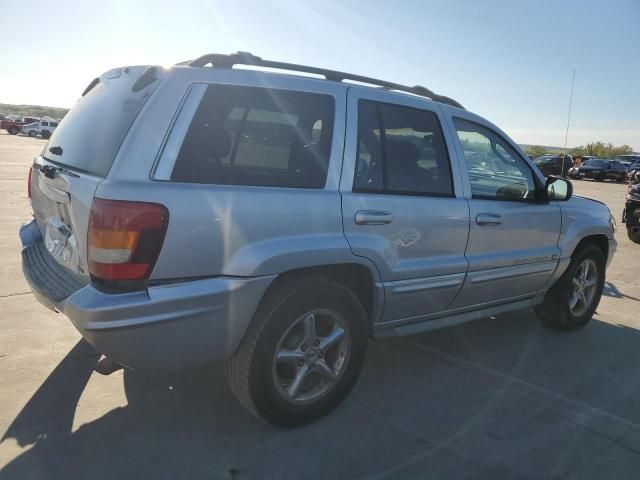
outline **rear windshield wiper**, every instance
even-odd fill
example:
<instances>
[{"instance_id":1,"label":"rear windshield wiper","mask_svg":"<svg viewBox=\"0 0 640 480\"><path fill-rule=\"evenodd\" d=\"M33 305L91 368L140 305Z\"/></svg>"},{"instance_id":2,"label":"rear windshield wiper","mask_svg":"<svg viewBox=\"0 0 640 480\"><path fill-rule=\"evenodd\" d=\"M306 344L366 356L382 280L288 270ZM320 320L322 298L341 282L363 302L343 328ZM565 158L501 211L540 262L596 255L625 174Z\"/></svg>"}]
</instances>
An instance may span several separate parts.
<instances>
[{"instance_id":1,"label":"rear windshield wiper","mask_svg":"<svg viewBox=\"0 0 640 480\"><path fill-rule=\"evenodd\" d=\"M32 166L44 174L48 178L54 179L55 173L60 173L68 175L79 179L80 175L63 167L55 165L41 165L35 162Z\"/></svg>"},{"instance_id":2,"label":"rear windshield wiper","mask_svg":"<svg viewBox=\"0 0 640 480\"><path fill-rule=\"evenodd\" d=\"M60 156L63 154L63 150L62 147L58 146L51 146L53 147L49 148L49 152L55 155Z\"/></svg>"}]
</instances>

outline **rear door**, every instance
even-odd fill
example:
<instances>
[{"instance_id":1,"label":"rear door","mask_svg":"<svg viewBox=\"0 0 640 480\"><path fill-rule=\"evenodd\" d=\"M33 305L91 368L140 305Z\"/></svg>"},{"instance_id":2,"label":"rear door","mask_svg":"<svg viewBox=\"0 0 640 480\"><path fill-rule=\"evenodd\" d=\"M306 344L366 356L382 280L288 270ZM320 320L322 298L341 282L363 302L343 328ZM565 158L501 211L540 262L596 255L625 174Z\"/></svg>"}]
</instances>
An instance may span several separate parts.
<instances>
[{"instance_id":1,"label":"rear door","mask_svg":"<svg viewBox=\"0 0 640 480\"><path fill-rule=\"evenodd\" d=\"M467 269L467 262L464 256L469 226L468 202L462 197L458 176L452 174L452 161L455 157L446 142L442 127L441 113L438 104L423 99L351 86L348 95L347 134L341 186L344 231L353 253L371 260L376 264L384 285L385 297L384 321L398 320L438 313L446 309L460 289Z\"/></svg>"},{"instance_id":2,"label":"rear door","mask_svg":"<svg viewBox=\"0 0 640 480\"><path fill-rule=\"evenodd\" d=\"M147 69L146 67L129 67L110 71L92 82L93 86L70 111L60 123L50 138L41 155L34 162L31 174L31 185L32 205L36 221L48 251L59 263L75 273L88 276L86 247L89 213L98 183L106 177L124 139L143 106L160 81L154 81L139 89L133 87Z\"/></svg>"},{"instance_id":3,"label":"rear door","mask_svg":"<svg viewBox=\"0 0 640 480\"><path fill-rule=\"evenodd\" d=\"M510 301L531 296L543 287L557 266L560 252L558 243L561 226L561 213L557 202L541 202L536 200L536 190L542 186L543 181L534 171L533 167L504 136L495 129L465 112L456 112L451 124L456 135L459 156L464 162L470 210L470 232L466 253L469 269L462 291L452 304L452 308L458 308Z\"/></svg>"}]
</instances>

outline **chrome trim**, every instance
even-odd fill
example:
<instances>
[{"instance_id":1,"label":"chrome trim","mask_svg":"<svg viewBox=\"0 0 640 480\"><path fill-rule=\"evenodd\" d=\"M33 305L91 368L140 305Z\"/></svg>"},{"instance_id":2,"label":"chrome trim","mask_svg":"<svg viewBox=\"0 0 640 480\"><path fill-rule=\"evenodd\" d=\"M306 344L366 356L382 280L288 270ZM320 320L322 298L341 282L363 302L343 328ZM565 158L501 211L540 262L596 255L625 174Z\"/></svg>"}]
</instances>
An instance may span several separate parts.
<instances>
[{"instance_id":1,"label":"chrome trim","mask_svg":"<svg viewBox=\"0 0 640 480\"><path fill-rule=\"evenodd\" d=\"M451 287L461 285L464 280L466 273L460 273L458 274L445 275L435 277L421 278L399 281L384 282L384 286L390 289L390 292L396 294L411 293L419 291Z\"/></svg>"},{"instance_id":2,"label":"chrome trim","mask_svg":"<svg viewBox=\"0 0 640 480\"><path fill-rule=\"evenodd\" d=\"M508 278L513 278L527 275L535 273L550 272L556 268L558 261L549 261L530 264L511 266L473 272L469 272L469 280L472 284L491 281Z\"/></svg>"}]
</instances>

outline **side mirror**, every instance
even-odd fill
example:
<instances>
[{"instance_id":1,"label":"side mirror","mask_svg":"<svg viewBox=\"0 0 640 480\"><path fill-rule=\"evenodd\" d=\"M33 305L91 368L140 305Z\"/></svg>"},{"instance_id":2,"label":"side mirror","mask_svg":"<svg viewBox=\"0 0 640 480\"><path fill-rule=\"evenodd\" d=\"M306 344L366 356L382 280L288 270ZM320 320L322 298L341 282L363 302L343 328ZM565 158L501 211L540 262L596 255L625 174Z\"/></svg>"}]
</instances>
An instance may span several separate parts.
<instances>
[{"instance_id":1,"label":"side mirror","mask_svg":"<svg viewBox=\"0 0 640 480\"><path fill-rule=\"evenodd\" d=\"M565 201L570 199L573 193L573 187L571 182L563 178L554 177L549 177L547 178L545 186L545 192L547 200L552 200Z\"/></svg>"}]
</instances>

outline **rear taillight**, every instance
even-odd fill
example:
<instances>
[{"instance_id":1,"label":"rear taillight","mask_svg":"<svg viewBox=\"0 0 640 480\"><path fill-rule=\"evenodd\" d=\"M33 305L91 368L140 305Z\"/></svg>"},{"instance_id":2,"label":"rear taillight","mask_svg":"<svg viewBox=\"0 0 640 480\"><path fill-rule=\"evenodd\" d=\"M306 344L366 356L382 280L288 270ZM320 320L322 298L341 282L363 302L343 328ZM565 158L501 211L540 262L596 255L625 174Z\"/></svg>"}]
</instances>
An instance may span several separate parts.
<instances>
[{"instance_id":1,"label":"rear taillight","mask_svg":"<svg viewBox=\"0 0 640 480\"><path fill-rule=\"evenodd\" d=\"M28 193L28 198L31 198L31 183L33 167L31 167L29 168L28 177L28 185L27 189Z\"/></svg>"},{"instance_id":2,"label":"rear taillight","mask_svg":"<svg viewBox=\"0 0 640 480\"><path fill-rule=\"evenodd\" d=\"M167 209L163 205L152 203L109 200L95 198L92 204L89 220L88 241L88 257L89 269L92 279L106 283L145 280L150 274L161 249L169 217Z\"/></svg>"}]
</instances>

